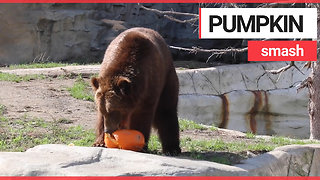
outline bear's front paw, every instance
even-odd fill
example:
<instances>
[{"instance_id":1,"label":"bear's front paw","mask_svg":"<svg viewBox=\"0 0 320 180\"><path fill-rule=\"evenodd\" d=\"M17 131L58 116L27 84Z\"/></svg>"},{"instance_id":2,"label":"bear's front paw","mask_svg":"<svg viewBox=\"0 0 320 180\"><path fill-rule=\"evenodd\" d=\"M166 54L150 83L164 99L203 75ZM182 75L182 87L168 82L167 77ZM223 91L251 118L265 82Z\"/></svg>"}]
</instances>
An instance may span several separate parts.
<instances>
[{"instance_id":1,"label":"bear's front paw","mask_svg":"<svg viewBox=\"0 0 320 180\"><path fill-rule=\"evenodd\" d=\"M91 146L96 147L105 147L105 143L95 143Z\"/></svg>"},{"instance_id":2,"label":"bear's front paw","mask_svg":"<svg viewBox=\"0 0 320 180\"><path fill-rule=\"evenodd\" d=\"M105 143L103 139L104 138L97 138L97 139L93 145L91 146L96 147L105 147Z\"/></svg>"}]
</instances>

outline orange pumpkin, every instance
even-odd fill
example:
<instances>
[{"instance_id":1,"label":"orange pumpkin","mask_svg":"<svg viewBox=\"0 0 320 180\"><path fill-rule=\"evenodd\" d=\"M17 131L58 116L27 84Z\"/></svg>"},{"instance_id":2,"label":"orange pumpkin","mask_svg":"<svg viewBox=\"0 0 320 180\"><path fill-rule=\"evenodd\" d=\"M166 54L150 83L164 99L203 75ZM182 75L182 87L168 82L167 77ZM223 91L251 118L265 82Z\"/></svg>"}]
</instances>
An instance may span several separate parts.
<instances>
[{"instance_id":1,"label":"orange pumpkin","mask_svg":"<svg viewBox=\"0 0 320 180\"><path fill-rule=\"evenodd\" d=\"M140 132L136 130L121 129L123 130L118 130L113 133L111 135L107 133L105 135L105 141L106 147L111 148L118 148L128 150L137 151L141 151L145 144L145 140L143 134Z\"/></svg>"},{"instance_id":2,"label":"orange pumpkin","mask_svg":"<svg viewBox=\"0 0 320 180\"><path fill-rule=\"evenodd\" d=\"M104 139L105 143L105 146L109 148L118 148L118 142L116 140L113 136L114 135L108 134L110 133L105 133Z\"/></svg>"}]
</instances>

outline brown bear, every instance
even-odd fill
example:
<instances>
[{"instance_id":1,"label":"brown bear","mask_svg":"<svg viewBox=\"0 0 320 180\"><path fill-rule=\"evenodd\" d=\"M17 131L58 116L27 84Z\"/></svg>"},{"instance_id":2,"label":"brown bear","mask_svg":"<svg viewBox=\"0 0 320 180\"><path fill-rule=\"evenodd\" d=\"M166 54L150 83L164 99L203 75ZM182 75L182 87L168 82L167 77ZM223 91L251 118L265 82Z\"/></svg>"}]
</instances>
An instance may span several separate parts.
<instances>
[{"instance_id":1,"label":"brown bear","mask_svg":"<svg viewBox=\"0 0 320 180\"><path fill-rule=\"evenodd\" d=\"M94 146L104 146L104 132L111 133L119 129L133 129L142 132L145 138L146 145L144 149L146 151L152 125L157 130L162 146L163 153L169 155L178 155L181 151L179 144L179 127L177 113L177 108L179 85L177 76L172 59L171 54L165 41L158 33L153 30L145 28L133 28L123 32L113 40L106 50L98 78L93 77L90 81L95 92L95 100L98 108L97 137Z\"/></svg>"}]
</instances>

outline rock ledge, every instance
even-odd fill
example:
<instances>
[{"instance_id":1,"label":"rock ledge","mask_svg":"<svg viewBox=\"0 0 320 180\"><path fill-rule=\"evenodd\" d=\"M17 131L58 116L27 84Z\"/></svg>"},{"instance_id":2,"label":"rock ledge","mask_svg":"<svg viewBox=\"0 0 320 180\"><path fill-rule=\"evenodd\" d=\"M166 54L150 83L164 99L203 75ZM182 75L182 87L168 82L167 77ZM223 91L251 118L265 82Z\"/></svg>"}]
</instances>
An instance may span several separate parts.
<instances>
[{"instance_id":1,"label":"rock ledge","mask_svg":"<svg viewBox=\"0 0 320 180\"><path fill-rule=\"evenodd\" d=\"M233 166L224 165L212 162L204 161L192 160L141 153L116 149L112 149L89 147L84 147L61 145L50 144L46 145L40 145L30 149L25 152L0 152L0 176L258 176L320 176L320 145L292 145L277 148L273 151L244 161L240 164Z\"/></svg>"}]
</instances>

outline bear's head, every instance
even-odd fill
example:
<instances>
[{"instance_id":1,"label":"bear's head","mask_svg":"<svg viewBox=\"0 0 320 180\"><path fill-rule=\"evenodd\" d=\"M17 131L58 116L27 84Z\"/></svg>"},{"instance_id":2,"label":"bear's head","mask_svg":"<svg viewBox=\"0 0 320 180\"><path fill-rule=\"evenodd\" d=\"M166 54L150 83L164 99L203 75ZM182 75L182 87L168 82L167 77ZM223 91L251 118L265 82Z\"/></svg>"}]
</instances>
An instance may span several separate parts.
<instances>
[{"instance_id":1,"label":"bear's head","mask_svg":"<svg viewBox=\"0 0 320 180\"><path fill-rule=\"evenodd\" d=\"M127 77L123 76L120 76L111 78L95 77L91 78L91 84L95 92L95 100L100 114L104 120L104 127L106 132L111 133L119 129L125 129L127 125L130 113L134 107L134 103L135 101L132 94L132 84L131 80Z\"/></svg>"}]
</instances>

